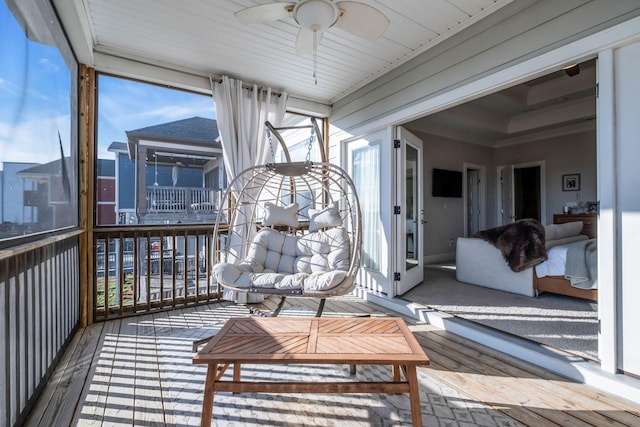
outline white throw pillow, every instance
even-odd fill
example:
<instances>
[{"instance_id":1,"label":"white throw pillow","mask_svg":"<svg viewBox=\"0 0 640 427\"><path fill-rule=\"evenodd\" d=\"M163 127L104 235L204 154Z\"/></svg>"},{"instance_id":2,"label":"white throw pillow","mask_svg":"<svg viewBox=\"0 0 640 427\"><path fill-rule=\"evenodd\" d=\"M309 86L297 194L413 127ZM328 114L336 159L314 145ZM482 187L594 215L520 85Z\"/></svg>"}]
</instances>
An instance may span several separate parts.
<instances>
[{"instance_id":1,"label":"white throw pillow","mask_svg":"<svg viewBox=\"0 0 640 427\"><path fill-rule=\"evenodd\" d=\"M320 210L310 209L308 210L309 220L309 231L313 232L326 227L334 227L342 225L342 219L339 214L337 205L331 204L325 208Z\"/></svg>"},{"instance_id":2,"label":"white throw pillow","mask_svg":"<svg viewBox=\"0 0 640 427\"><path fill-rule=\"evenodd\" d=\"M286 226L295 228L298 227L298 204L294 203L287 206L282 207L266 201L264 208L265 208L265 214L263 220L263 226Z\"/></svg>"}]
</instances>

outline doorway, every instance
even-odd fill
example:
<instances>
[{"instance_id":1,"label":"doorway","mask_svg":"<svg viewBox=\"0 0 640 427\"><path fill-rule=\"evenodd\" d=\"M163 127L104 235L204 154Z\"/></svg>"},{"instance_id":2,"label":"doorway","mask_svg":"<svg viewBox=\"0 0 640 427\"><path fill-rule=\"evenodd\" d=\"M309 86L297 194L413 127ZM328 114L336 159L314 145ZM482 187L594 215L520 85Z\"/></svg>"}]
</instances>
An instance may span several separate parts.
<instances>
[{"instance_id":1,"label":"doorway","mask_svg":"<svg viewBox=\"0 0 640 427\"><path fill-rule=\"evenodd\" d=\"M528 167L518 168L514 169L514 211L516 220L525 218L529 218L541 221L540 174L540 166L532 166Z\"/></svg>"},{"instance_id":2,"label":"doorway","mask_svg":"<svg viewBox=\"0 0 640 427\"><path fill-rule=\"evenodd\" d=\"M394 278L395 286L394 295L401 295L423 281L424 275L424 243L423 232L424 228L423 191L422 140L402 127L398 127L395 143L396 163L395 185L396 191L394 210L394 218L396 234L396 254L394 262Z\"/></svg>"},{"instance_id":3,"label":"doorway","mask_svg":"<svg viewBox=\"0 0 640 427\"><path fill-rule=\"evenodd\" d=\"M514 222L520 219L527 218L535 219L541 223L546 224L546 195L544 182L545 170L545 161L503 166L498 168L499 183L499 221L502 225Z\"/></svg>"},{"instance_id":4,"label":"doorway","mask_svg":"<svg viewBox=\"0 0 640 427\"><path fill-rule=\"evenodd\" d=\"M463 182L464 212L463 216L465 220L464 237L473 236L476 232L486 228L486 167L482 165L463 163Z\"/></svg>"}]
</instances>

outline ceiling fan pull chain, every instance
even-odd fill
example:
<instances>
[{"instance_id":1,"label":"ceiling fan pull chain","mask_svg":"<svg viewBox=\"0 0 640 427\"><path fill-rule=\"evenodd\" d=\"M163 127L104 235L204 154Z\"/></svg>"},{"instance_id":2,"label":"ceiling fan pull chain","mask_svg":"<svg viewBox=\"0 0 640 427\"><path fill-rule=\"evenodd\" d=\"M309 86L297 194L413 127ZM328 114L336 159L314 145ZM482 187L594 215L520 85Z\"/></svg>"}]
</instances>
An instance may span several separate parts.
<instances>
[{"instance_id":1,"label":"ceiling fan pull chain","mask_svg":"<svg viewBox=\"0 0 640 427\"><path fill-rule=\"evenodd\" d=\"M317 48L318 44L317 37L317 31L313 31L313 77L316 85L318 84L317 77Z\"/></svg>"}]
</instances>

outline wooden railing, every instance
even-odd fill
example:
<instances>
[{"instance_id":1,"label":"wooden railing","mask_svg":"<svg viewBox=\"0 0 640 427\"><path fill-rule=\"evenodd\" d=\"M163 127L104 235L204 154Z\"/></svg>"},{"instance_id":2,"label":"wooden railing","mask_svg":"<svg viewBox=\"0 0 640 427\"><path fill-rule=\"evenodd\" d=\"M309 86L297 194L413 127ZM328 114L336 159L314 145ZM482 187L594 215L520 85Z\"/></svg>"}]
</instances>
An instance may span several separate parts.
<instances>
[{"instance_id":1,"label":"wooden railing","mask_svg":"<svg viewBox=\"0 0 640 427\"><path fill-rule=\"evenodd\" d=\"M35 400L42 390L78 325L80 313L79 264L79 232L72 232L18 247L12 247L10 251L0 252L0 343L0 387L0 426L22 425Z\"/></svg>"},{"instance_id":2,"label":"wooden railing","mask_svg":"<svg viewBox=\"0 0 640 427\"><path fill-rule=\"evenodd\" d=\"M217 300L220 293L217 285L211 280L212 240L213 225L172 225L170 229L166 226L126 227L105 227L94 230L94 284L93 288L94 318L97 321Z\"/></svg>"},{"instance_id":3,"label":"wooden railing","mask_svg":"<svg viewBox=\"0 0 640 427\"><path fill-rule=\"evenodd\" d=\"M222 191L209 188L175 187L152 186L146 188L147 212L167 213L171 212L188 213L212 213L217 211Z\"/></svg>"}]
</instances>

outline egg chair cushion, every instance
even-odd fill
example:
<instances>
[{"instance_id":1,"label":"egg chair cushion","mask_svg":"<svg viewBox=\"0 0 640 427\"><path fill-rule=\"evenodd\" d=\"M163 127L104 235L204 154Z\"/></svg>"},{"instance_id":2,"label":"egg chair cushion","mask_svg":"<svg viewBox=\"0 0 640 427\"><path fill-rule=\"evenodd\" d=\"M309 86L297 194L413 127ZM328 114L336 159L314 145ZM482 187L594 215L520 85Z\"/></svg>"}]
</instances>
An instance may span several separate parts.
<instances>
[{"instance_id":1,"label":"egg chair cushion","mask_svg":"<svg viewBox=\"0 0 640 427\"><path fill-rule=\"evenodd\" d=\"M309 223L309 231L313 232L322 229L322 228L335 227L342 225L342 218L341 218L336 204L329 204L326 208L318 210L312 209L308 209Z\"/></svg>"},{"instance_id":2,"label":"egg chair cushion","mask_svg":"<svg viewBox=\"0 0 640 427\"><path fill-rule=\"evenodd\" d=\"M348 232L343 228L337 227L300 236L266 228L262 229L252 241L246 259L239 264L219 263L212 269L217 280L224 285L242 289L257 288L263 290L272 289L306 290L316 292L332 289L337 286L346 278L350 260L350 248Z\"/></svg>"},{"instance_id":3,"label":"egg chair cushion","mask_svg":"<svg viewBox=\"0 0 640 427\"><path fill-rule=\"evenodd\" d=\"M284 226L296 228L299 224L298 217L298 211L299 207L296 202L286 206L279 206L269 202L264 203L264 211L265 211L262 224L265 226Z\"/></svg>"}]
</instances>

